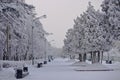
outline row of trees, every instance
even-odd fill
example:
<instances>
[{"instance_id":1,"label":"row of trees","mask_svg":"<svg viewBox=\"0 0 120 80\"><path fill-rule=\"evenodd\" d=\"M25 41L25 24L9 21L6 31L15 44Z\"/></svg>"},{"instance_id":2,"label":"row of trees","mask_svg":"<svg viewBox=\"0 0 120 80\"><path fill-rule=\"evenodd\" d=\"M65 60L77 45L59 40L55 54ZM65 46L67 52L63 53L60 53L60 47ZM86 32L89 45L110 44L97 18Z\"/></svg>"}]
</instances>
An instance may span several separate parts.
<instances>
[{"instance_id":1,"label":"row of trees","mask_svg":"<svg viewBox=\"0 0 120 80\"><path fill-rule=\"evenodd\" d=\"M86 59L86 54L89 53L91 54L92 61L93 63L100 62L100 58L101 59L103 58L101 57L103 53L103 52L111 50L112 47L114 42L117 41L119 41L120 37L120 4L120 0L104 0L101 6L102 7L102 11L96 11L89 1L89 5L86 11L74 20L74 24L75 23L72 29L69 29L67 33L66 34L66 39L64 41L64 45L63 50L64 48L65 53L69 53L70 55L79 54L79 57L80 61L85 61ZM100 54L101 52L102 54Z\"/></svg>"},{"instance_id":2,"label":"row of trees","mask_svg":"<svg viewBox=\"0 0 120 80\"><path fill-rule=\"evenodd\" d=\"M35 11L35 7L31 5L26 4L24 0L0 0L0 59L3 60L29 60L35 58L41 58L45 56L44 54L46 49L46 45L49 44L45 36L46 34L41 23L38 19L35 20L36 17L34 16L36 15ZM32 47L33 49L33 54L32 51ZM33 33L32 35L32 31L33 29ZM32 41L33 38L33 43Z\"/></svg>"}]
</instances>

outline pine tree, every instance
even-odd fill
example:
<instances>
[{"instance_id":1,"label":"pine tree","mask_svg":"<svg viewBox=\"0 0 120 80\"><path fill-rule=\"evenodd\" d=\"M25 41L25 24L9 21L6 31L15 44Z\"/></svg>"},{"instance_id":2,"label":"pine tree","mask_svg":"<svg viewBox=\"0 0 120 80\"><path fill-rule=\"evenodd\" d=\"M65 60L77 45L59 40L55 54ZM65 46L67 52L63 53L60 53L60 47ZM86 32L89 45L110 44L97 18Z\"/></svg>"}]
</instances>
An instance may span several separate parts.
<instances>
[{"instance_id":1,"label":"pine tree","mask_svg":"<svg viewBox=\"0 0 120 80\"><path fill-rule=\"evenodd\" d=\"M105 18L105 24L104 22L105 26L107 32L108 30L109 35L115 40L120 40L120 0L104 0L102 4L102 11L105 12L105 16L104 20Z\"/></svg>"},{"instance_id":2,"label":"pine tree","mask_svg":"<svg viewBox=\"0 0 120 80\"><path fill-rule=\"evenodd\" d=\"M92 6L90 2L88 8L79 18L78 16L76 20L74 20L74 24L75 22L73 29L67 30L69 31L69 35L67 32L67 36L65 40L65 44L68 44L64 46L67 46L72 44L72 46L70 46L71 51L75 53L79 54L79 58L81 58L80 61L85 61L86 57L85 57L87 53L92 53L93 63L100 62L100 52L103 52L111 49L111 40L113 39L109 38L109 37L108 33L105 32L104 23L104 17L103 13L99 12L101 11L96 11L93 6ZM72 34L72 38L71 36ZM67 48L68 50L68 47Z\"/></svg>"}]
</instances>

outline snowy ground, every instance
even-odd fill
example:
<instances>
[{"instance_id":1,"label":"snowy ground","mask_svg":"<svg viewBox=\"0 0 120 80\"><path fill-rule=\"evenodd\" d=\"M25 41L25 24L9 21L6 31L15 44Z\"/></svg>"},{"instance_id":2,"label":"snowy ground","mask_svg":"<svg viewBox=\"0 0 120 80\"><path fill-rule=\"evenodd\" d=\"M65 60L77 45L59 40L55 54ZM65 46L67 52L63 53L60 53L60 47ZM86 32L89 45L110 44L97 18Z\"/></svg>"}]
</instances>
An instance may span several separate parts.
<instances>
[{"instance_id":1,"label":"snowy ground","mask_svg":"<svg viewBox=\"0 0 120 80\"><path fill-rule=\"evenodd\" d=\"M67 59L62 59L58 58L60 59L55 59L53 62L49 63L46 65L45 65L41 68L37 68L34 66L29 66L29 70L30 74L24 78L19 80L120 80L120 70L112 71L83 71L85 72L80 71L76 71L73 69L77 68L75 66L71 66L71 63L72 65L74 61L70 62L71 61L67 61ZM4 69L1 71L0 72L0 80L16 80L14 76L15 73L13 69L11 68L7 68L9 69ZM114 65L107 65L105 66L113 67L120 66L116 64L112 64Z\"/></svg>"}]
</instances>

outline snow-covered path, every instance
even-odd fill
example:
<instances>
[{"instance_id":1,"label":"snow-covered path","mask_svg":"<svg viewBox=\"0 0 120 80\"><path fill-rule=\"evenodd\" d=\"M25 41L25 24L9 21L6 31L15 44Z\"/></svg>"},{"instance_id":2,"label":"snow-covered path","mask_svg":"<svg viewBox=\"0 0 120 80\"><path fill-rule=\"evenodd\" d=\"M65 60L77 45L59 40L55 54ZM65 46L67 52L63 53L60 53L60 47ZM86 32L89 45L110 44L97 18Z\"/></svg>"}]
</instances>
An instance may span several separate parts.
<instances>
[{"instance_id":1,"label":"snow-covered path","mask_svg":"<svg viewBox=\"0 0 120 80\"><path fill-rule=\"evenodd\" d=\"M45 65L41 68L37 68L34 66L35 67L31 66L30 65L29 70L30 74L24 78L19 80L120 80L120 71L97 71L91 72L93 71L86 72L86 71L84 72L74 71L75 67L71 66L70 67L71 63L70 62L66 62L66 60L62 59L55 59L53 62L49 63L46 65ZM9 73L12 72L12 70L9 70L9 72L7 75L9 74L10 75L8 79L8 77L6 78L2 77L4 78L1 78L2 76L1 77L0 75L0 80L16 80L13 74L14 73Z\"/></svg>"},{"instance_id":2,"label":"snow-covered path","mask_svg":"<svg viewBox=\"0 0 120 80\"><path fill-rule=\"evenodd\" d=\"M103 72L105 71L98 72L100 71L96 72L80 72L74 71L74 68L76 68L69 65L72 63L69 63L64 60L60 59L56 59L56 60L52 62L47 65L46 65L42 68L36 69L38 68L31 68L31 70L30 75L24 78L23 80L120 80L120 75L119 77L120 72L118 71L107 71Z\"/></svg>"}]
</instances>

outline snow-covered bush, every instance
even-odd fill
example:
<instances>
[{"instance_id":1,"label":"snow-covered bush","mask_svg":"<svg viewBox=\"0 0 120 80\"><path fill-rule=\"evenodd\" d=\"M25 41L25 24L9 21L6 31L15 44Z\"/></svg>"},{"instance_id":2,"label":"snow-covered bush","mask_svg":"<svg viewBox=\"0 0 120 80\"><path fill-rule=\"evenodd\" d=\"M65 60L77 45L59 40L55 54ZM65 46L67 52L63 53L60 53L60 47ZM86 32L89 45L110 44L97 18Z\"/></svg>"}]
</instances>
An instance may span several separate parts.
<instances>
[{"instance_id":1,"label":"snow-covered bush","mask_svg":"<svg viewBox=\"0 0 120 80\"><path fill-rule=\"evenodd\" d=\"M3 63L2 66L3 68L7 68L11 67L9 63Z\"/></svg>"}]
</instances>

